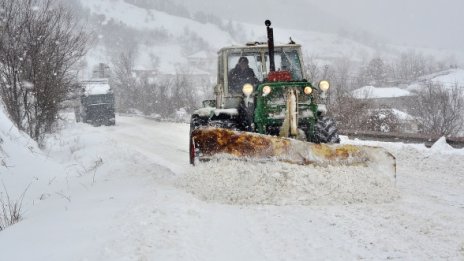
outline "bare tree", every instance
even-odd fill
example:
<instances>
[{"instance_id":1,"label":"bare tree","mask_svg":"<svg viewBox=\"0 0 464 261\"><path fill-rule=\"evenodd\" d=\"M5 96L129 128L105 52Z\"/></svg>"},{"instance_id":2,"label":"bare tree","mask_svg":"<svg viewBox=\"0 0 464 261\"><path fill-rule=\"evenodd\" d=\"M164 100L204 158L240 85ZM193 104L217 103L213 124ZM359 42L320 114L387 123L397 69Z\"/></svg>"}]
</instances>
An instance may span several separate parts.
<instances>
[{"instance_id":1,"label":"bare tree","mask_svg":"<svg viewBox=\"0 0 464 261\"><path fill-rule=\"evenodd\" d=\"M137 89L137 82L134 76L134 64L135 54L131 51L126 52L120 54L120 56L113 62L114 66L113 77L111 77L111 86L113 86L115 95L116 108L120 111L126 112L130 109L135 107L139 97Z\"/></svg>"},{"instance_id":2,"label":"bare tree","mask_svg":"<svg viewBox=\"0 0 464 261\"><path fill-rule=\"evenodd\" d=\"M193 76L189 70L185 67L178 67L176 71L176 75L175 75L172 93L172 102L174 110L178 109L183 108L187 111L193 110L197 105L198 90L193 89L193 80L194 82Z\"/></svg>"},{"instance_id":3,"label":"bare tree","mask_svg":"<svg viewBox=\"0 0 464 261\"><path fill-rule=\"evenodd\" d=\"M436 135L456 135L463 129L464 123L464 94L462 88L456 84L451 88L446 88L440 84L431 82L427 82L417 94L417 97L412 107L413 112L417 117L421 133Z\"/></svg>"},{"instance_id":4,"label":"bare tree","mask_svg":"<svg viewBox=\"0 0 464 261\"><path fill-rule=\"evenodd\" d=\"M157 84L158 94L157 99L154 101L156 102L155 107L155 112L160 114L161 116L166 117L170 116L174 111L174 109L172 109L173 104L171 101L171 92L173 88L174 84L174 82L171 78L167 77L164 78L159 80Z\"/></svg>"},{"instance_id":5,"label":"bare tree","mask_svg":"<svg viewBox=\"0 0 464 261\"><path fill-rule=\"evenodd\" d=\"M397 62L394 70L395 78L401 80L405 82L409 82L415 80L419 77L424 75L427 73L426 68L426 62L425 57L420 53L416 53L415 51L411 51L406 53L402 53Z\"/></svg>"},{"instance_id":6,"label":"bare tree","mask_svg":"<svg viewBox=\"0 0 464 261\"><path fill-rule=\"evenodd\" d=\"M386 80L387 76L387 69L385 64L382 58L378 57L374 58L370 61L366 70L366 73L369 80L369 83L378 86L380 86L384 84Z\"/></svg>"},{"instance_id":7,"label":"bare tree","mask_svg":"<svg viewBox=\"0 0 464 261\"><path fill-rule=\"evenodd\" d=\"M305 62L305 67L304 69L306 74L311 82L316 82L320 81L323 73L324 67L317 62L317 56L315 55L310 55L306 54L304 58Z\"/></svg>"},{"instance_id":8,"label":"bare tree","mask_svg":"<svg viewBox=\"0 0 464 261\"><path fill-rule=\"evenodd\" d=\"M87 36L82 29L77 28L77 24L70 12L61 5L52 0L0 0L0 8L2 12L2 25L0 29L0 94L10 116L19 129L26 131L33 138L39 142L45 132L50 132L57 118L61 102L65 100L68 94L77 82L72 66L84 55L87 41Z\"/></svg>"},{"instance_id":9,"label":"bare tree","mask_svg":"<svg viewBox=\"0 0 464 261\"><path fill-rule=\"evenodd\" d=\"M331 86L328 92L328 114L337 121L338 128L342 130L351 129L364 129L366 121L369 117L369 110L375 107L369 99L358 99L353 96L352 91L358 79L351 77L353 65L348 58L341 58L336 61L332 67L325 66L318 69L314 67L312 71L319 75L322 78L327 79L331 82Z\"/></svg>"}]
</instances>

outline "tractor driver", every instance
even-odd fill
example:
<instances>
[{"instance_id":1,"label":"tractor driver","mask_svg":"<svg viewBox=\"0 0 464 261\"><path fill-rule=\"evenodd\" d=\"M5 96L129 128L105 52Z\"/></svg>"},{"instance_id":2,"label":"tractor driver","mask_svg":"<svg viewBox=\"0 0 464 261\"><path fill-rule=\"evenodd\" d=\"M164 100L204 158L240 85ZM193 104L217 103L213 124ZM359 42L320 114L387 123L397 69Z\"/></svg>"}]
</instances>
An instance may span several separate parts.
<instances>
[{"instance_id":1,"label":"tractor driver","mask_svg":"<svg viewBox=\"0 0 464 261\"><path fill-rule=\"evenodd\" d=\"M241 56L236 66L230 71L228 76L229 80L229 92L237 94L242 92L242 88L244 84L249 83L253 85L259 82L255 75L253 70L248 66L248 61L247 57Z\"/></svg>"}]
</instances>

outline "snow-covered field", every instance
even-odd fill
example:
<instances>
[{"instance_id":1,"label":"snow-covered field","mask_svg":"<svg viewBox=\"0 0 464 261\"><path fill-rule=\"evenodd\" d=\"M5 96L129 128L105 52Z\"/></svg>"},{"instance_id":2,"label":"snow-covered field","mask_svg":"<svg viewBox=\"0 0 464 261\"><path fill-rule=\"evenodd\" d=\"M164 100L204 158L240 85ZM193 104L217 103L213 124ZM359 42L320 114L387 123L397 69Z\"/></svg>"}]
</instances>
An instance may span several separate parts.
<instances>
[{"instance_id":1,"label":"snow-covered field","mask_svg":"<svg viewBox=\"0 0 464 261\"><path fill-rule=\"evenodd\" d=\"M412 260L464 260L464 151L450 148L441 140L430 149L420 145L371 142L343 139L343 143L365 144L383 146L397 157L397 176L396 185L386 182L367 170L351 168L339 169L310 168L277 163L213 162L195 167L188 165L188 125L153 121L139 117L118 117L115 127L94 127L68 120L58 134L49 137L43 150L14 128L5 116L0 112L0 179L11 199L15 199L25 191L22 221L0 232L0 260L352 260L357 259L378 260L389 259Z\"/></svg>"}]
</instances>

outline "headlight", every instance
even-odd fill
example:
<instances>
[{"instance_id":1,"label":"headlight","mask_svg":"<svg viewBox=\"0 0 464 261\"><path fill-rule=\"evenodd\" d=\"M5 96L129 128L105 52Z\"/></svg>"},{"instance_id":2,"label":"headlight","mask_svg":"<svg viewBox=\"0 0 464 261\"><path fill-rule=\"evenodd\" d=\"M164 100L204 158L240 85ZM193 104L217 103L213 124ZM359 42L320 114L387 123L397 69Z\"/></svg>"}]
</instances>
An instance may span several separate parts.
<instances>
[{"instance_id":1,"label":"headlight","mask_svg":"<svg viewBox=\"0 0 464 261\"><path fill-rule=\"evenodd\" d=\"M326 91L329 89L330 85L328 81L324 80L322 81L320 81L319 86L320 89L325 92Z\"/></svg>"},{"instance_id":2,"label":"headlight","mask_svg":"<svg viewBox=\"0 0 464 261\"><path fill-rule=\"evenodd\" d=\"M247 83L243 86L242 90L245 95L248 96L253 92L253 85L252 85L248 83Z\"/></svg>"},{"instance_id":3,"label":"headlight","mask_svg":"<svg viewBox=\"0 0 464 261\"><path fill-rule=\"evenodd\" d=\"M312 93L312 88L308 86L304 88L304 92L307 96L308 95Z\"/></svg>"},{"instance_id":4,"label":"headlight","mask_svg":"<svg viewBox=\"0 0 464 261\"><path fill-rule=\"evenodd\" d=\"M271 87L269 86L264 86L263 89L263 96L264 96L268 95L271 91Z\"/></svg>"}]
</instances>

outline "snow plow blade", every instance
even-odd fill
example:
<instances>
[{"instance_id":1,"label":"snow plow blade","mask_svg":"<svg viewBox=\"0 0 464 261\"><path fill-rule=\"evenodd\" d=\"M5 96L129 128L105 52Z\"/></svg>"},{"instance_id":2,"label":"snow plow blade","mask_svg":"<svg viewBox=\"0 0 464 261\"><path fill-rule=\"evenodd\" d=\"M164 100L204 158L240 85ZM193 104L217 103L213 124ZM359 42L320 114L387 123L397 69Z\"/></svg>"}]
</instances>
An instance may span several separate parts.
<instances>
[{"instance_id":1,"label":"snow plow blade","mask_svg":"<svg viewBox=\"0 0 464 261\"><path fill-rule=\"evenodd\" d=\"M324 167L329 166L364 166L370 168L375 172L381 174L386 175L394 181L396 178L396 159L391 153L380 147L350 145L346 144L318 144L286 138L282 138L278 137L247 132L236 131L220 128L213 128L209 127L195 129L191 134L190 151L191 163L194 164L195 159L204 160L209 160L215 158L228 158L244 160L261 161L280 161L295 164L320 166Z\"/></svg>"}]
</instances>

